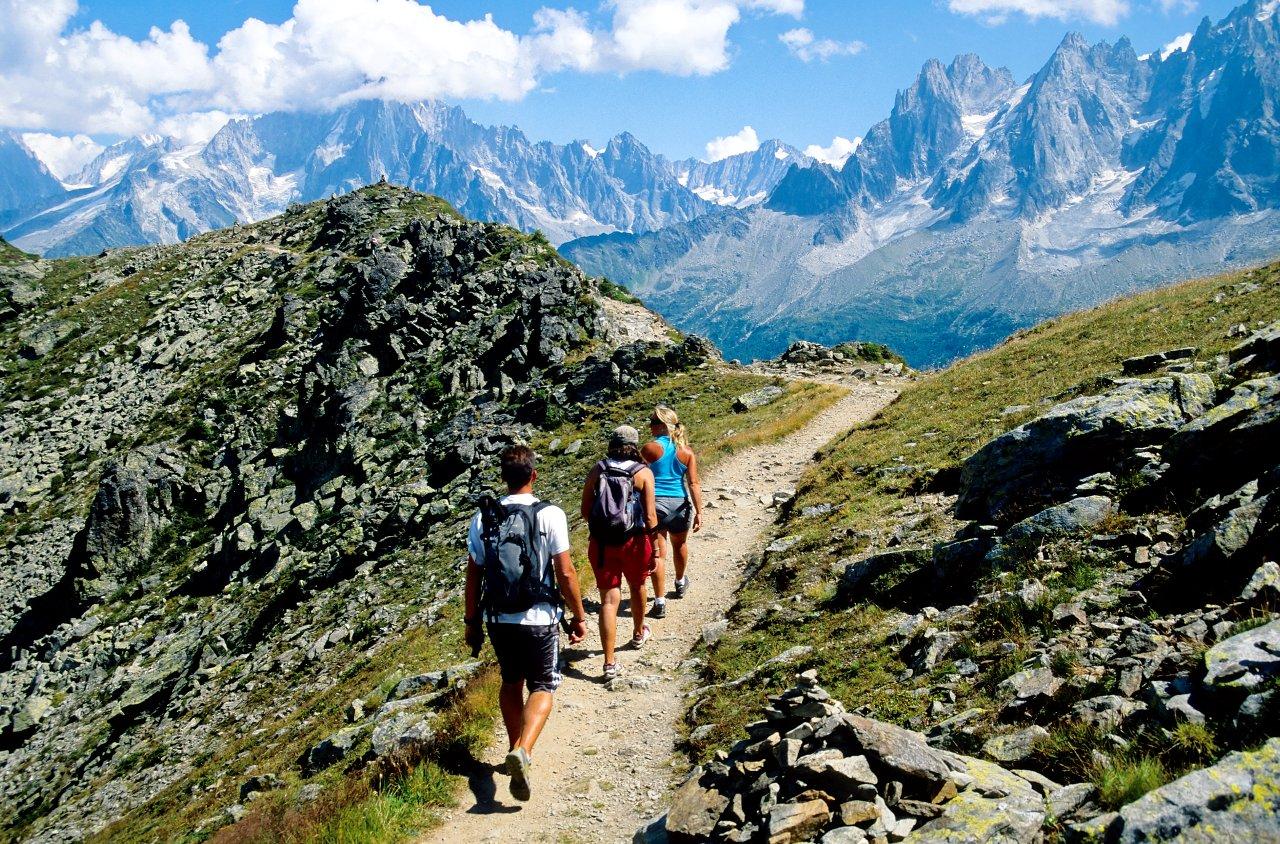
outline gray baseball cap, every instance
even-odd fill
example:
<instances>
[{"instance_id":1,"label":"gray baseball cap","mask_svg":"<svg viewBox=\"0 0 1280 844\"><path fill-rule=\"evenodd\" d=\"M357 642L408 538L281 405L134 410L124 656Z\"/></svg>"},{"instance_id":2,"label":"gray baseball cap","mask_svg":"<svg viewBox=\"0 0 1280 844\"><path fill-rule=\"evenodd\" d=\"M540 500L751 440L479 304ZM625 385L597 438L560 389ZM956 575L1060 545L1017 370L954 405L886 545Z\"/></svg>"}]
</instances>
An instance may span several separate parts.
<instances>
[{"instance_id":1,"label":"gray baseball cap","mask_svg":"<svg viewBox=\"0 0 1280 844\"><path fill-rule=\"evenodd\" d=\"M633 445L639 445L639 435L637 429L629 425L621 425L614 429L609 440L611 444Z\"/></svg>"}]
</instances>

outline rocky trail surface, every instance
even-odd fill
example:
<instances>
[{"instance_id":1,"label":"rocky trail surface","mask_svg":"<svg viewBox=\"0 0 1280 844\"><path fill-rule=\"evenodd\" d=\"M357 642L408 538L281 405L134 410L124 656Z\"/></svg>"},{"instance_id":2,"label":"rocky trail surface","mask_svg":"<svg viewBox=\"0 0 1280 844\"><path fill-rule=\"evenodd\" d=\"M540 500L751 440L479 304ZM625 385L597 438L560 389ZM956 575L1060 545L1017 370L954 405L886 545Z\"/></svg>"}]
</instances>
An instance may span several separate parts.
<instances>
[{"instance_id":1,"label":"rocky trail surface","mask_svg":"<svg viewBox=\"0 0 1280 844\"><path fill-rule=\"evenodd\" d=\"M684 763L673 754L697 669L688 654L699 638L715 638L739 585L745 565L759 550L771 520L774 491L793 487L819 447L854 424L869 419L898 393L895 386L854 381L847 395L800 430L775 443L746 450L723 460L703 475L706 511L703 529L691 542L691 588L685 600L668 600L668 617L650 622L654 637L641 651L623 647L618 652L622 675L607 686L602 681L598 630L591 623L587 641L566 651L568 662L553 714L539 741L532 775L533 799L522 805L509 796L507 777L500 770L508 747L501 724L496 725L494 740L473 772L458 805L426 842L533 840L562 841L629 841L642 823L660 811L675 773ZM618 641L625 642L630 634L625 591ZM587 577L583 594L595 598L594 586Z\"/></svg>"}]
</instances>

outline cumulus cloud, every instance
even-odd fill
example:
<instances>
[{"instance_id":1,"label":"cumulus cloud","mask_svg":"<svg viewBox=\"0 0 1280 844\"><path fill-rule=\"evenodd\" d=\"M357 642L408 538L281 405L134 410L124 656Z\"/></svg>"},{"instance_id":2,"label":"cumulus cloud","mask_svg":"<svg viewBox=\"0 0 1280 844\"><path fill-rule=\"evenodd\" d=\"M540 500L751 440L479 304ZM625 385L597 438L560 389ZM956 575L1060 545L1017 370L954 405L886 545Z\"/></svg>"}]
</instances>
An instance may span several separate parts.
<instances>
[{"instance_id":1,"label":"cumulus cloud","mask_svg":"<svg viewBox=\"0 0 1280 844\"><path fill-rule=\"evenodd\" d=\"M46 133L23 133L22 138L25 143L57 178L66 181L77 173L104 150L103 146L84 134L78 134L71 136L58 136Z\"/></svg>"},{"instance_id":2,"label":"cumulus cloud","mask_svg":"<svg viewBox=\"0 0 1280 844\"><path fill-rule=\"evenodd\" d=\"M191 136L205 135L228 115L283 109L328 108L361 99L417 100L479 98L517 100L539 87L548 74L565 71L625 74L644 70L684 76L713 74L730 66L730 31L747 13L800 17L805 0L610 0L595 17L570 9L544 8L535 13L533 30L522 34L503 28L489 15L471 20L454 20L415 0L298 0L289 19L274 25L250 17L211 47L194 39L183 21L153 29L140 41L119 35L97 22L81 30L70 27L77 8L75 0L46 0L38 5L19 0L0 0L0 127L124 135L161 128Z\"/></svg>"},{"instance_id":3,"label":"cumulus cloud","mask_svg":"<svg viewBox=\"0 0 1280 844\"><path fill-rule=\"evenodd\" d=\"M827 147L816 144L808 145L803 152L809 157L837 168L841 168L850 156L855 152L862 142L862 138L858 137L851 140L837 135Z\"/></svg>"},{"instance_id":4,"label":"cumulus cloud","mask_svg":"<svg viewBox=\"0 0 1280 844\"><path fill-rule=\"evenodd\" d=\"M844 42L826 38L818 39L808 28L796 28L781 34L779 39L795 57L806 63L816 60L826 61L836 56L849 55L856 55L864 50L866 45L862 42L856 40Z\"/></svg>"},{"instance_id":5,"label":"cumulus cloud","mask_svg":"<svg viewBox=\"0 0 1280 844\"><path fill-rule=\"evenodd\" d=\"M744 126L740 131L734 134L715 138L707 143L705 147L705 156L707 161L714 162L738 154L755 151L760 145L758 135L752 126Z\"/></svg>"},{"instance_id":6,"label":"cumulus cloud","mask_svg":"<svg viewBox=\"0 0 1280 844\"><path fill-rule=\"evenodd\" d=\"M1050 18L1060 20L1081 19L1108 26L1115 25L1130 12L1129 0L948 0L948 8L953 12L981 17L987 22L993 24L1003 23L1012 14L1021 14L1031 19Z\"/></svg>"}]
</instances>

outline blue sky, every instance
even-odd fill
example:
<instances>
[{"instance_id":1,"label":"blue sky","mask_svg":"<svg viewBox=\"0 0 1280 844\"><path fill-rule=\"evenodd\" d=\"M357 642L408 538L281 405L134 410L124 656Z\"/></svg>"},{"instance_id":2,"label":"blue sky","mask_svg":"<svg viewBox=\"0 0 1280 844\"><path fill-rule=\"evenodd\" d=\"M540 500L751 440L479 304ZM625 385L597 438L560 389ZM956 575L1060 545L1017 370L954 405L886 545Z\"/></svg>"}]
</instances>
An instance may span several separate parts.
<instances>
[{"instance_id":1,"label":"blue sky","mask_svg":"<svg viewBox=\"0 0 1280 844\"><path fill-rule=\"evenodd\" d=\"M1068 30L1080 31L1091 41L1129 36L1139 53L1154 50L1197 25L1200 17L1222 18L1234 4L1209 0L908 0L893 3L823 0L621 0L633 4L736 4L737 18L723 37L723 70L672 68L672 59L601 60L592 68L563 67L547 60L518 83L504 78L493 81L498 99L482 84L456 83L449 98L481 122L517 124L533 138L564 141L578 137L599 144L628 129L653 149L675 157L703 156L707 141L751 125L761 138L777 137L799 146L859 135L889 112L895 91L909 84L925 60L974 51L991 65L1006 65L1021 80L1039 67ZM267 96L239 99L226 92L206 93L227 82L191 82L205 92L197 97L171 81L145 86L131 68L127 95L138 100L91 117L93 108L70 102L64 110L0 102L0 125L55 134L81 131L103 140L151 122L171 128L190 112L218 116L289 104L289 97L306 88L296 80ZM213 56L224 33L239 29L250 16L277 25L296 15L293 3L279 0L233 0L229 2L82 0L65 21L57 22L60 35L87 29L96 20L118 37L148 44L153 25L169 32L175 19L190 27L178 55L165 59L177 77L203 78L197 47ZM522 37L536 30L536 10L578 8L593 30L607 31L616 8L591 0L573 3L556 0L440 0L429 4L435 15L464 22L492 14L494 29ZM829 58L802 61L780 41L781 34L799 29L848 48ZM75 98L80 92L60 94L55 87L47 96ZM439 51L423 46L423 62ZM4 27L4 0L0 0L0 28ZM324 72L310 71L302 76L324 78ZM508 83L528 86L513 94ZM5 81L4 59L0 58L0 81ZM409 44L410 63L418 63Z\"/></svg>"}]
</instances>

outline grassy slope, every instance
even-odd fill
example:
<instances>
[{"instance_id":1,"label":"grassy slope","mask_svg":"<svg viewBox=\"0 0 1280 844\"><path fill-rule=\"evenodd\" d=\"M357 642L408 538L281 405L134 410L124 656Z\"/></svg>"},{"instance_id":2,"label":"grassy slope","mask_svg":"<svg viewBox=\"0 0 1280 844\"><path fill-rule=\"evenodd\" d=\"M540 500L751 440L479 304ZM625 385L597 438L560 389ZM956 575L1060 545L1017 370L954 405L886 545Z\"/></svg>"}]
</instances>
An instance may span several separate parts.
<instances>
[{"instance_id":1,"label":"grassy slope","mask_svg":"<svg viewBox=\"0 0 1280 844\"><path fill-rule=\"evenodd\" d=\"M817 666L828 690L852 707L866 706L879 718L922 727L933 721L926 713L930 677L902 680L903 665L877 625L887 609L870 603L824 611L820 603L831 595L837 559L882 546L895 527L915 519L934 520L934 529L946 527L948 518L921 505L918 497L935 471L952 470L986 441L1036 415L1048 404L1088 390L1099 375L1116 372L1125 357L1183 346L1198 346L1201 359L1219 354L1240 342L1228 332L1238 322L1251 326L1280 317L1280 269L1280 265L1200 280L1111 302L1098 308L1052 320L1020 334L999 347L960 362L917 383L873 420L852 430L828 446L801 485L795 506L778 528L778 535L799 537L789 552L772 557L759 576L742 592L733 632L709 656L708 675L714 681L732 679L793 644L818 644L807 665ZM701 756L741 736L741 725L757 717L766 696L783 689L795 669L786 668L749 687L712 695L698 709L698 722L717 724L714 734L691 748ZM836 505L830 514L807 518L799 515L802 507L821 503ZM962 688L954 713L964 709L966 692L979 704L983 687ZM803 595L797 611L783 610L783 598ZM1006 414L1002 411L1020 404L1030 409ZM974 657L987 656L995 640Z\"/></svg>"},{"instance_id":2,"label":"grassy slope","mask_svg":"<svg viewBox=\"0 0 1280 844\"><path fill-rule=\"evenodd\" d=\"M30 255L18 249L2 238L0 238L0 266L14 264L34 260L36 256Z\"/></svg>"}]
</instances>

